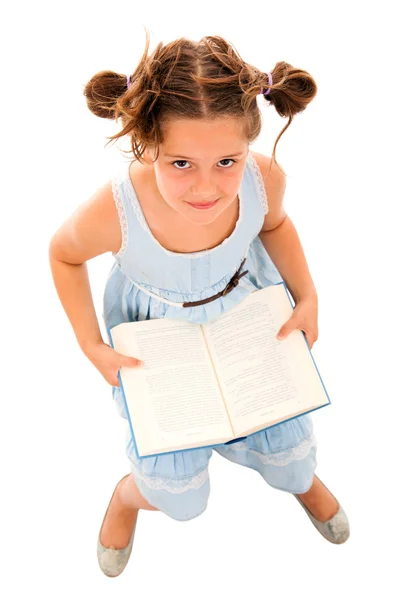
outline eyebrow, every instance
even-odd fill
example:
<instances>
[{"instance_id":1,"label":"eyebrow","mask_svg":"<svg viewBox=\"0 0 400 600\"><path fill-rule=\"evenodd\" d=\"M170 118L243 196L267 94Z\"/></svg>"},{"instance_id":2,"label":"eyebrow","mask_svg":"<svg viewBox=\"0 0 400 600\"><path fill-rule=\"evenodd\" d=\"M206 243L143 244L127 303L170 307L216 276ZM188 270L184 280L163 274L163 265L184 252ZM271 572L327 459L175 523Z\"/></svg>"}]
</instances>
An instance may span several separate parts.
<instances>
[{"instance_id":1,"label":"eyebrow","mask_svg":"<svg viewBox=\"0 0 400 600\"><path fill-rule=\"evenodd\" d=\"M187 157L183 156L179 154L166 154L163 156L173 158L180 158L186 160L196 160L195 158ZM238 153L226 154L221 157L222 158L235 157L240 156L244 154L243 152L236 152Z\"/></svg>"}]
</instances>

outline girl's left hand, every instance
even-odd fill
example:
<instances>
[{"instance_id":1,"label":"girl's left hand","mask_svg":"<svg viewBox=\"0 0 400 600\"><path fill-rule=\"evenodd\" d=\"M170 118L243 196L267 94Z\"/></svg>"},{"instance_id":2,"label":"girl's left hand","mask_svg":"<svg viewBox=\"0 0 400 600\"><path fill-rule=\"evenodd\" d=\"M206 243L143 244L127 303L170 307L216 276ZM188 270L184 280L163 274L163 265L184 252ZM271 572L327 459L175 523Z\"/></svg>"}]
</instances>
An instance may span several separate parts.
<instances>
[{"instance_id":1,"label":"girl's left hand","mask_svg":"<svg viewBox=\"0 0 400 600\"><path fill-rule=\"evenodd\" d=\"M310 350L314 343L318 338L318 299L316 295L313 295L299 300L294 309L291 317L280 329L277 335L277 339L283 339L287 337L291 331L298 329L302 330L306 337Z\"/></svg>"}]
</instances>

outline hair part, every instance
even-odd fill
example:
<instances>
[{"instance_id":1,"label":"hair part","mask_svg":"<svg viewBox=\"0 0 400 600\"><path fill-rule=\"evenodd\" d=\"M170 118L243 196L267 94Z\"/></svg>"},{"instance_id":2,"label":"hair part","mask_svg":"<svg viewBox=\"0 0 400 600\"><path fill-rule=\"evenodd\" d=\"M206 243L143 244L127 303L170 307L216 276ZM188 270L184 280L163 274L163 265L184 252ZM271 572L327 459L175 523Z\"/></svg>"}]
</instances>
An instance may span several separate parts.
<instances>
[{"instance_id":1,"label":"hair part","mask_svg":"<svg viewBox=\"0 0 400 600\"><path fill-rule=\"evenodd\" d=\"M158 158L159 144L164 142L165 124L174 119L203 119L210 120L229 116L242 120L244 137L251 143L258 137L261 129L261 113L257 103L257 97L261 92L261 88L271 88L269 94L264 96L266 102L273 104L278 114L289 120L274 142L272 158L276 165L280 168L276 160L276 147L279 140L291 123L295 115L302 112L317 94L316 82L308 72L280 60L271 72L273 83L269 86L268 74L261 71L244 61L231 43L219 36L204 36L197 42L183 37L164 45L161 41L149 55L150 36L146 28L146 42L143 54L131 78L131 84L128 89L126 75L111 71L99 71L86 84L83 91L89 110L99 117L116 120L121 119L122 130L109 138L109 143L125 135L130 136L133 157L141 161L146 148L154 148Z\"/></svg>"}]
</instances>

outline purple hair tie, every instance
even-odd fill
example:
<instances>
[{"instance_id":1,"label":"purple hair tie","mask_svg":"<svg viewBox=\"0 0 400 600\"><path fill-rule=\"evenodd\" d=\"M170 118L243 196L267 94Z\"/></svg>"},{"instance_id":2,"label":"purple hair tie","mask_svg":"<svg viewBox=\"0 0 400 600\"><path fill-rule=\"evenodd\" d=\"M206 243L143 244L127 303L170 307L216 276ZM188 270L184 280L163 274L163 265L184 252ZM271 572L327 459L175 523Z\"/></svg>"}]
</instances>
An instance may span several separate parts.
<instances>
[{"instance_id":1,"label":"purple hair tie","mask_svg":"<svg viewBox=\"0 0 400 600\"><path fill-rule=\"evenodd\" d=\"M128 90L131 84L130 77L130 75L126 75L127 81L127 86Z\"/></svg>"},{"instance_id":2,"label":"purple hair tie","mask_svg":"<svg viewBox=\"0 0 400 600\"><path fill-rule=\"evenodd\" d=\"M266 89L262 87L260 93L264 95L265 96L271 92L270 87L266 90L268 91L263 91ZM272 86L272 77L271 73L268 73L269 86Z\"/></svg>"}]
</instances>

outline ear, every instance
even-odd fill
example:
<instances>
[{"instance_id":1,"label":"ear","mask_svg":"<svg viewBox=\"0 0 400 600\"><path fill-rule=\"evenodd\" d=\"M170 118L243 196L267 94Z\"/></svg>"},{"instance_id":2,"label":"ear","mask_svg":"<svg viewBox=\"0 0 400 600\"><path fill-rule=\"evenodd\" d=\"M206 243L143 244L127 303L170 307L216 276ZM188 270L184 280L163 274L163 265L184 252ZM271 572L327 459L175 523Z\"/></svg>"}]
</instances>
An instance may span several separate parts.
<instances>
[{"instance_id":1,"label":"ear","mask_svg":"<svg viewBox=\"0 0 400 600\"><path fill-rule=\"evenodd\" d=\"M154 161L155 152L153 148L149 146L147 146L143 154L143 159L148 165L152 165Z\"/></svg>"}]
</instances>

